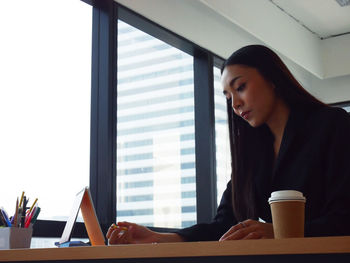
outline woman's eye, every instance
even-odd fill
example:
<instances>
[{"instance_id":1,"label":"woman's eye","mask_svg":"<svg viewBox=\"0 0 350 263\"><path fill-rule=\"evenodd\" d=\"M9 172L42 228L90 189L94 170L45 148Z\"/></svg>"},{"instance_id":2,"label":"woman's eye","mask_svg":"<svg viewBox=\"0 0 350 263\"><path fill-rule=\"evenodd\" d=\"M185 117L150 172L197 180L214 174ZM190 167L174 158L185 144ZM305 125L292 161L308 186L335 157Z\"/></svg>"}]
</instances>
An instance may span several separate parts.
<instances>
[{"instance_id":1,"label":"woman's eye","mask_svg":"<svg viewBox=\"0 0 350 263\"><path fill-rule=\"evenodd\" d=\"M235 90L238 92L242 92L245 88L246 84L244 84L246 83L242 84Z\"/></svg>"}]
</instances>

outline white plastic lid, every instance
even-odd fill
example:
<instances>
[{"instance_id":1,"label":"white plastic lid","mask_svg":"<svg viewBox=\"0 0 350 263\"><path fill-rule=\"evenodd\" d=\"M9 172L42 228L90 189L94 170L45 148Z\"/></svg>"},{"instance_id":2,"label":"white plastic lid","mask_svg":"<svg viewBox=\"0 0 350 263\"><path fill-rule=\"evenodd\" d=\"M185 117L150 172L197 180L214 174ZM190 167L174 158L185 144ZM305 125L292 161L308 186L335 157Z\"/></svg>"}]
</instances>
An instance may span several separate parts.
<instances>
[{"instance_id":1,"label":"white plastic lid","mask_svg":"<svg viewBox=\"0 0 350 263\"><path fill-rule=\"evenodd\" d=\"M298 191L292 190L282 190L280 191L276 191L271 193L271 197L268 200L269 203L279 201L301 201L305 202L306 200L306 199L303 195L303 193Z\"/></svg>"}]
</instances>

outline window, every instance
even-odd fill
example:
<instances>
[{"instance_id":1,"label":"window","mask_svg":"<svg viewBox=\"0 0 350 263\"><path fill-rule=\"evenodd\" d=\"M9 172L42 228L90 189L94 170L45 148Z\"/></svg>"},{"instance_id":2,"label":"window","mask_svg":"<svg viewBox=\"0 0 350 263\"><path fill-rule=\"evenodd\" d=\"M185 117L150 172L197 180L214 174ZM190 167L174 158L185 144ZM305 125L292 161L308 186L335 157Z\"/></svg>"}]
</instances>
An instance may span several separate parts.
<instances>
[{"instance_id":1,"label":"window","mask_svg":"<svg viewBox=\"0 0 350 263\"><path fill-rule=\"evenodd\" d=\"M133 27L126 23L118 20L118 49L117 124L117 221L129 221L149 226L179 228L196 223L196 207L194 117L193 57Z\"/></svg>"},{"instance_id":2,"label":"window","mask_svg":"<svg viewBox=\"0 0 350 263\"><path fill-rule=\"evenodd\" d=\"M3 38L0 47L0 119L2 127L0 131L0 174L9 179L0 194L1 205L11 214L16 198L24 189L31 202L38 196L42 212L34 232L32 247L51 247L54 240L59 238L77 192L89 183L97 214L104 232L113 220L127 220L148 226L178 228L190 226L199 221L208 221L213 214L216 206L213 123L214 110L212 106L212 54L192 43L112 1L35 0L31 1L20 0L15 2L3 3L0 12L0 25ZM84 225L80 223L75 226L74 237L82 238L87 236Z\"/></svg>"},{"instance_id":3,"label":"window","mask_svg":"<svg viewBox=\"0 0 350 263\"><path fill-rule=\"evenodd\" d=\"M60 0L51 1L41 0L30 1L19 0L1 2L0 19L1 37L0 52L0 119L1 123L0 136L0 173L6 182L0 192L1 205L11 214L14 210L16 199L24 190L29 199L30 206L36 197L41 208L40 220L66 220L69 215L76 193L85 186L89 185L90 115L91 71L91 41L92 7L82 1Z\"/></svg>"},{"instance_id":4,"label":"window","mask_svg":"<svg viewBox=\"0 0 350 263\"><path fill-rule=\"evenodd\" d=\"M222 194L225 189L228 182L231 178L231 158L229 137L229 133L227 115L227 109L226 98L223 94L223 91L220 80L221 75L220 70L216 67L214 67L214 91L215 113L215 120L216 154L216 162L217 184L217 200L219 205L222 195Z\"/></svg>"}]
</instances>

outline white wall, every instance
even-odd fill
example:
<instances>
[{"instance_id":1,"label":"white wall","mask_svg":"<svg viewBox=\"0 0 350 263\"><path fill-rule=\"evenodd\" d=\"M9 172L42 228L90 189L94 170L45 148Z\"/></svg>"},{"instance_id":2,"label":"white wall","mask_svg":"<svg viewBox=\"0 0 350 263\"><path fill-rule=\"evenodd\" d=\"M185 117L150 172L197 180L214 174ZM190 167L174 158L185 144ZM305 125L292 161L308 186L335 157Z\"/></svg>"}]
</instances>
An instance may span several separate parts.
<instances>
[{"instance_id":1,"label":"white wall","mask_svg":"<svg viewBox=\"0 0 350 263\"><path fill-rule=\"evenodd\" d=\"M233 11L235 6L229 5L229 2L240 2L245 0L167 0L115 0L118 2L151 20L222 57L226 58L235 50L245 45L254 44L264 44L272 48L279 53L295 75L303 84L308 91L320 99L327 103L332 103L344 101L350 101L350 75L321 80L319 77L324 75L323 69L331 75L338 75L331 72L331 69L336 66L345 68L345 74L350 68L342 59L331 59L325 55L316 57L319 51L319 48L332 49L332 45L337 44L339 48L335 57L340 57L346 45L340 46L339 41L328 41L320 47L312 44L315 40L303 31L298 31L296 28L292 31L283 31L284 25L291 29L289 22L285 20L282 25L277 22L270 21L270 27L276 26L276 30L268 29L271 31L270 38L263 42L267 38L257 33L253 35L234 22L232 17L228 19L228 11ZM246 28L253 33L262 30L267 31L256 23L249 26L249 23L245 22ZM259 12L252 13L248 18L240 17L239 21L247 20L258 17ZM209 6L214 4L219 8L220 13ZM237 17L241 11L247 15L247 10L237 10ZM293 42L288 43L290 33L293 37ZM324 60L327 66L323 68ZM261 21L265 18L262 15ZM259 0L259 2L269 2ZM275 16L280 16L276 12ZM346 41L348 36L344 36Z\"/></svg>"},{"instance_id":2,"label":"white wall","mask_svg":"<svg viewBox=\"0 0 350 263\"><path fill-rule=\"evenodd\" d=\"M288 67L292 72L297 79L304 87L308 91L317 98L326 103L335 103L339 102L350 101L350 75L325 79L321 79L312 74L282 55L281 57Z\"/></svg>"},{"instance_id":3,"label":"white wall","mask_svg":"<svg viewBox=\"0 0 350 263\"><path fill-rule=\"evenodd\" d=\"M332 77L344 75L349 75L350 65L350 34L346 34L348 35L344 35L332 38L326 39L321 41L322 43L322 48L324 56L323 59L324 71L324 75L328 77Z\"/></svg>"},{"instance_id":4,"label":"white wall","mask_svg":"<svg viewBox=\"0 0 350 263\"><path fill-rule=\"evenodd\" d=\"M311 88L310 92L322 99L324 102L331 103L341 102L346 101L350 101L350 75L346 76L339 77L331 78L323 80L313 77L312 80Z\"/></svg>"}]
</instances>

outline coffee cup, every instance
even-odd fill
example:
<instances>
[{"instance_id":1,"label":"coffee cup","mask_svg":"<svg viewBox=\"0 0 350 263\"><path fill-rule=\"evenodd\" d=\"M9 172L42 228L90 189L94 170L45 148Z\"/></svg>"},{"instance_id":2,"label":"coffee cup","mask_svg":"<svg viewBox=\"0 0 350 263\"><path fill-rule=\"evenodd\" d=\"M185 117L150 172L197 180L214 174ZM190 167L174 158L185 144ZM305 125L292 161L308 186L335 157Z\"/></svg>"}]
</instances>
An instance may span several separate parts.
<instances>
[{"instance_id":1,"label":"coffee cup","mask_svg":"<svg viewBox=\"0 0 350 263\"><path fill-rule=\"evenodd\" d=\"M284 190L280 191L271 192L271 196L268 200L271 209L273 226L274 236L277 239L285 238L304 237L304 231L305 205L306 199L301 192L293 190Z\"/></svg>"}]
</instances>

